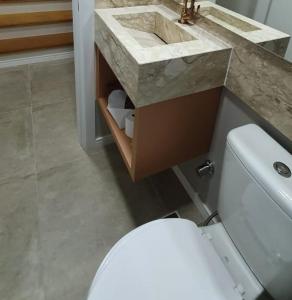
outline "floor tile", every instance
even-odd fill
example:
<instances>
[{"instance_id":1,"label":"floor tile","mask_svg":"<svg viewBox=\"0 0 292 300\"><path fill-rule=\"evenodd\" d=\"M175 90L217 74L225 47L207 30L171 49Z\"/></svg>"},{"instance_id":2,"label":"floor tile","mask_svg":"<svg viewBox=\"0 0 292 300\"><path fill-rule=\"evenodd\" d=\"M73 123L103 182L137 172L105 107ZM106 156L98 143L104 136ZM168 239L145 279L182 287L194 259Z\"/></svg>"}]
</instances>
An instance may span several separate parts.
<instances>
[{"instance_id":1,"label":"floor tile","mask_svg":"<svg viewBox=\"0 0 292 300\"><path fill-rule=\"evenodd\" d=\"M83 159L66 164L60 167L54 168L39 174L39 182L42 192L43 198L49 190L48 197L55 199L62 199L61 203L47 202L57 208L58 213L54 212L55 219L64 222L68 219L64 215L64 209L62 205L72 205L72 210L65 209L66 212L70 211L72 215L77 214L85 216L87 212L94 213L94 217L97 221L98 225L97 230L98 236L106 242L106 246L111 245L132 229L144 223L162 216L166 212L165 208L161 206L161 202L156 192L151 183L147 180L136 183L132 182L115 145L109 145L101 150L96 154ZM50 211L50 207L45 207L44 212ZM53 224L57 223L49 217L49 221ZM42 216L41 219L45 220L47 216ZM56 196L54 191L57 191Z\"/></svg>"},{"instance_id":2,"label":"floor tile","mask_svg":"<svg viewBox=\"0 0 292 300\"><path fill-rule=\"evenodd\" d=\"M0 111L1 113L21 108L25 107L29 107L31 104L30 83L27 65L22 67L18 67L3 69L0 70L0 89L1 93L0 100Z\"/></svg>"},{"instance_id":3,"label":"floor tile","mask_svg":"<svg viewBox=\"0 0 292 300\"><path fill-rule=\"evenodd\" d=\"M143 180L137 183L133 183L115 145L109 145L97 154L91 156L92 162L98 169L101 162L107 162L107 166L97 170L102 179L101 180L100 188L97 200L97 214L99 222L98 230L108 247L112 246L116 242L124 235L136 227L145 223L163 216L167 211L153 186L149 180Z\"/></svg>"},{"instance_id":4,"label":"floor tile","mask_svg":"<svg viewBox=\"0 0 292 300\"><path fill-rule=\"evenodd\" d=\"M33 110L34 142L37 166L37 171L42 171L86 156L78 141L76 126L76 117L74 105L68 102L63 102L63 103L41 106L34 109Z\"/></svg>"},{"instance_id":5,"label":"floor tile","mask_svg":"<svg viewBox=\"0 0 292 300\"><path fill-rule=\"evenodd\" d=\"M184 207L183 214L190 219L193 213L198 213L186 192L171 169L135 183L134 184L131 180L127 170L115 145L114 144L106 147L96 155L91 155L92 164L97 168L97 172L102 178L97 200L98 209L97 212L99 223L99 233L105 241L107 247L113 246L120 238L133 229L148 222L162 217L180 207Z\"/></svg>"},{"instance_id":6,"label":"floor tile","mask_svg":"<svg viewBox=\"0 0 292 300\"><path fill-rule=\"evenodd\" d=\"M87 294L97 269L106 252L103 241L97 239L93 230L96 226L92 217L84 216L82 221L77 217L71 219L72 224L67 227L56 230L46 231L42 225L41 236L41 262L43 269L43 284L46 297L46 300L73 300L86 299Z\"/></svg>"},{"instance_id":7,"label":"floor tile","mask_svg":"<svg viewBox=\"0 0 292 300\"><path fill-rule=\"evenodd\" d=\"M43 276L46 300L68 299L73 300L85 299L92 280L99 265L107 250L102 239L98 234L98 230L99 222L97 214L97 204L96 200L99 196L101 181L101 177L97 174L97 170L90 160L84 159L76 162L64 164L59 167L53 168L38 175L39 188L40 198L39 205L41 245L41 255L43 267Z\"/></svg>"},{"instance_id":8,"label":"floor tile","mask_svg":"<svg viewBox=\"0 0 292 300\"><path fill-rule=\"evenodd\" d=\"M163 215L165 211L160 205L160 201L150 182L144 180L137 184L132 183L115 145L109 145L94 155L47 170L38 174L40 218L41 254L44 273L44 284L47 300L64 299L76 300L84 298L89 286L100 263L110 248L124 235L139 225ZM67 277L64 283L63 277Z\"/></svg>"},{"instance_id":9,"label":"floor tile","mask_svg":"<svg viewBox=\"0 0 292 300\"><path fill-rule=\"evenodd\" d=\"M202 215L197 208L191 201L190 203L180 206L177 210L181 218L187 219L192 221L196 223L198 226L202 221L203 223L204 219Z\"/></svg>"},{"instance_id":10,"label":"floor tile","mask_svg":"<svg viewBox=\"0 0 292 300\"><path fill-rule=\"evenodd\" d=\"M43 300L43 292L40 282L40 269L38 236L38 221L37 204L36 181L34 175L24 177L16 177L0 182L0 276L0 296L2 300Z\"/></svg>"},{"instance_id":11,"label":"floor tile","mask_svg":"<svg viewBox=\"0 0 292 300\"><path fill-rule=\"evenodd\" d=\"M74 67L72 61L66 60L32 65L24 68L29 73L24 80L16 71L16 78L21 83L19 90L11 84L7 90L0 107L10 112L0 114L0 249L0 298L4 300L85 300L91 283L98 267L105 255L118 240L134 228L145 223L162 217L177 209L182 217L198 221L198 213L184 190L171 170L166 171L136 183L132 182L115 144L100 148L94 155L87 155L80 146L77 138L74 93ZM32 107L18 109L24 106L30 106L30 77L32 81ZM3 74L11 69L4 71L0 69L0 80ZM5 88L11 79L7 74Z\"/></svg>"},{"instance_id":12,"label":"floor tile","mask_svg":"<svg viewBox=\"0 0 292 300\"><path fill-rule=\"evenodd\" d=\"M54 62L34 64L30 66L32 85L32 103L34 107L37 106L47 104L57 103L65 101L74 101L75 97L74 72L74 64L72 60L55 61Z\"/></svg>"},{"instance_id":13,"label":"floor tile","mask_svg":"<svg viewBox=\"0 0 292 300\"><path fill-rule=\"evenodd\" d=\"M23 175L32 174L35 170L35 166L33 154L32 137L32 132L31 111L27 108L22 109L0 114L0 138L1 142L0 153L1 160L0 161L0 180L16 175Z\"/></svg>"},{"instance_id":14,"label":"floor tile","mask_svg":"<svg viewBox=\"0 0 292 300\"><path fill-rule=\"evenodd\" d=\"M153 175L150 179L158 193L163 202L163 204L167 209L170 212L176 209L181 206L191 203L191 200L184 188L172 170L168 169L166 171Z\"/></svg>"}]
</instances>

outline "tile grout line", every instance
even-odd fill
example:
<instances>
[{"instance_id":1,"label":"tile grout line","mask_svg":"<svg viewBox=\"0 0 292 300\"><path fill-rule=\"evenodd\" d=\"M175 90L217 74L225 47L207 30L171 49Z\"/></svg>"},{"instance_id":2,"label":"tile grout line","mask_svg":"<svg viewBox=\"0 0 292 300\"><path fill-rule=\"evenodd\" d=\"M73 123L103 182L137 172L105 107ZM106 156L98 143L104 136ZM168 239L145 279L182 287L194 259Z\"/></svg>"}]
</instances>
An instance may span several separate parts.
<instances>
[{"instance_id":1,"label":"tile grout line","mask_svg":"<svg viewBox=\"0 0 292 300\"><path fill-rule=\"evenodd\" d=\"M37 175L36 155L35 142L35 129L33 117L32 99L32 81L31 70L30 65L27 65L28 71L28 84L29 88L30 106L30 114L32 130L32 150L34 165L34 173Z\"/></svg>"},{"instance_id":2,"label":"tile grout line","mask_svg":"<svg viewBox=\"0 0 292 300\"><path fill-rule=\"evenodd\" d=\"M69 64L67 63L75 60L69 59L63 59L55 61L40 63L35 63L29 64L27 65L28 71L29 84L30 100L30 108L32 124L33 146L33 156L35 164L35 172L38 178L40 173L45 172L51 169L56 167L60 167L65 164L72 162L68 161L52 167L43 170L39 169L38 165L36 143L37 137L35 128L36 128L34 120L34 111L44 107L50 107L55 105L59 105L69 103L70 105L71 101L71 99L68 95L68 97L63 97L61 100L54 103L47 103L37 104L39 103L34 104L33 97L33 83L32 85L33 79L32 72L33 66L46 64L47 65L51 65L50 63L56 64L58 65L65 64ZM77 158L73 160L72 161L77 161L81 158ZM70 83L71 79L67 81Z\"/></svg>"},{"instance_id":3,"label":"tile grout line","mask_svg":"<svg viewBox=\"0 0 292 300\"><path fill-rule=\"evenodd\" d=\"M65 97L63 98L61 99L63 100L56 102L52 103L36 104L32 104L32 110L33 110L44 107L48 106L57 105L59 104L70 103L70 97Z\"/></svg>"},{"instance_id":4,"label":"tile grout line","mask_svg":"<svg viewBox=\"0 0 292 300\"><path fill-rule=\"evenodd\" d=\"M38 271L39 275L38 280L39 288L43 294L43 299L47 299L46 298L44 287L43 265L41 261L41 242L40 221L39 204L41 199L38 181L37 161L36 158L36 146L35 139L36 137L35 132L35 128L33 116L32 94L32 82L31 65L27 64L28 72L29 89L30 105L30 112L32 131L32 152L34 164L34 169L36 197L37 202L36 200L37 222L36 220L37 232L38 249L39 269Z\"/></svg>"},{"instance_id":5,"label":"tile grout line","mask_svg":"<svg viewBox=\"0 0 292 300\"><path fill-rule=\"evenodd\" d=\"M28 67L28 80L30 103L30 112L32 131L32 148L34 165L35 181L36 197L37 201L36 206L37 204L37 219L36 223L37 229L38 253L39 263L38 269L39 275L38 282L40 291L42 292L42 299L45 300L48 298L47 292L46 292L44 276L45 272L44 266L41 258L42 248L40 220L40 203L42 198L40 188L39 181L39 177L42 172L45 172L53 168L43 170L39 170L37 156L37 142L36 144L37 137L36 130L35 115L34 110L42 107L61 104L68 102L69 98L63 98L62 100L55 103L39 104L34 104L33 99L33 86L32 65L28 63L27 69ZM60 166L54 166L59 168Z\"/></svg>"}]
</instances>

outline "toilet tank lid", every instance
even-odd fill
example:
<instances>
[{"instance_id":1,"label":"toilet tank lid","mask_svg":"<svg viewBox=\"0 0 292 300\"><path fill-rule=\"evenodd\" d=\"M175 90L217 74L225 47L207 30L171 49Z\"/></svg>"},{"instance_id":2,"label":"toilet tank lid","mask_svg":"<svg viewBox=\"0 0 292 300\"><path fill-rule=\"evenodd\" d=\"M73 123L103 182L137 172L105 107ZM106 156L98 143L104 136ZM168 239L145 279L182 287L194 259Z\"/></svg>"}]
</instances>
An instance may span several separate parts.
<instances>
[{"instance_id":1,"label":"toilet tank lid","mask_svg":"<svg viewBox=\"0 0 292 300\"><path fill-rule=\"evenodd\" d=\"M273 139L263 130L258 126L254 124L250 124L231 130L227 137L227 144L246 169L258 183L282 209L288 215L292 218L292 177L287 178L279 175L273 166L275 162L281 162L288 166L292 172L292 155Z\"/></svg>"}]
</instances>

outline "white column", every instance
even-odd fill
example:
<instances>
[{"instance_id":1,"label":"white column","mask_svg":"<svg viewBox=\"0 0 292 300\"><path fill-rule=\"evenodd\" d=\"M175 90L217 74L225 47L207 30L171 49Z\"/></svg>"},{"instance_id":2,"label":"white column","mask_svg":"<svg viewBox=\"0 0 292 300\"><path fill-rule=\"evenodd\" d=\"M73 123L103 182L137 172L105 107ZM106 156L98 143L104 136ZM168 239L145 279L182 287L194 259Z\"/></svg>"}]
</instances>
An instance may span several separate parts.
<instances>
[{"instance_id":1,"label":"white column","mask_svg":"<svg viewBox=\"0 0 292 300\"><path fill-rule=\"evenodd\" d=\"M78 135L81 146L87 151L93 150L96 146L95 119L96 116L95 111L95 101L96 97L95 92L95 60L94 37L94 16L95 0L72 0L73 10L74 47L75 67L76 91L76 101L77 119Z\"/></svg>"}]
</instances>

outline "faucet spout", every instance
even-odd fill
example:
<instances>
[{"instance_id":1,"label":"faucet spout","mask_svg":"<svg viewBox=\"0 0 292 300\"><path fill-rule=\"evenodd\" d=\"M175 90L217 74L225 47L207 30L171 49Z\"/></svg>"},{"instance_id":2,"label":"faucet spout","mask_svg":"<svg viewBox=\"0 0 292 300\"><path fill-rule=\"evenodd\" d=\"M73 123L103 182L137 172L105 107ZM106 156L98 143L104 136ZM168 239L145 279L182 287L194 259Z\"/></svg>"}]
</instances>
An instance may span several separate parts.
<instances>
[{"instance_id":1,"label":"faucet spout","mask_svg":"<svg viewBox=\"0 0 292 300\"><path fill-rule=\"evenodd\" d=\"M177 21L182 24L194 25L189 21L193 20L196 15L199 15L200 5L197 6L197 11L195 8L195 4L196 0L191 0L191 4L189 8L188 7L188 0L184 0L184 4L181 11L181 16L179 20Z\"/></svg>"},{"instance_id":2,"label":"faucet spout","mask_svg":"<svg viewBox=\"0 0 292 300\"><path fill-rule=\"evenodd\" d=\"M195 4L196 0L191 0L191 4L190 8L191 12L195 13L194 12L195 8Z\"/></svg>"}]
</instances>

